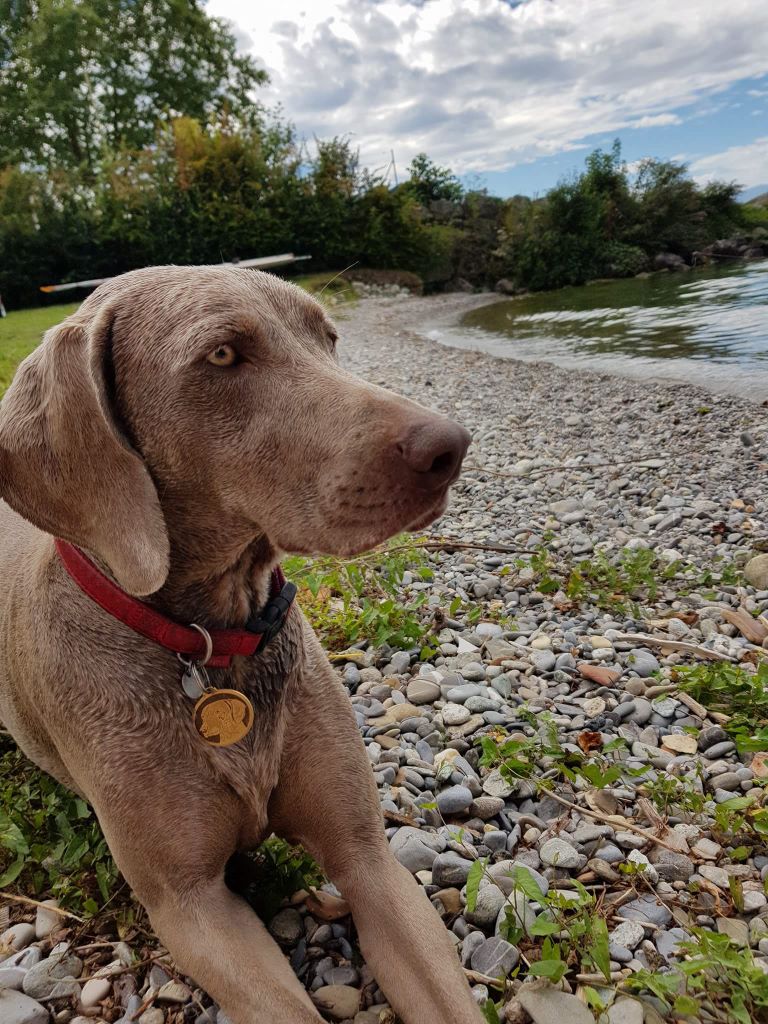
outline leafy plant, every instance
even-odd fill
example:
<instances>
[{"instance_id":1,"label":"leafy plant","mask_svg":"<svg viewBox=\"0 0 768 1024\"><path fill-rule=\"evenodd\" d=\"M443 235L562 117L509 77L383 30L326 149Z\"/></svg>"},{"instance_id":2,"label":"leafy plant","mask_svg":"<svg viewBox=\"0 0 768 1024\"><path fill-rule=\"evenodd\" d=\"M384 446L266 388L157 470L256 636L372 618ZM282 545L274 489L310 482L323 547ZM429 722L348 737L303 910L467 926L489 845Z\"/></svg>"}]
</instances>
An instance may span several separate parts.
<instances>
[{"instance_id":1,"label":"leafy plant","mask_svg":"<svg viewBox=\"0 0 768 1024\"><path fill-rule=\"evenodd\" d=\"M768 750L768 662L762 660L754 673L729 662L720 661L692 666L682 666L675 669L673 676L676 683L712 711L727 713L729 719L724 725L725 730L730 733L740 752Z\"/></svg>"},{"instance_id":2,"label":"leafy plant","mask_svg":"<svg viewBox=\"0 0 768 1024\"><path fill-rule=\"evenodd\" d=\"M587 752L565 750L559 742L556 725L548 712L541 712L537 716L522 707L517 709L518 716L529 719L538 731L530 738L506 738L503 733L487 734L480 737L481 764L487 767L497 767L505 781L532 780L543 789L551 788L552 778L540 779L543 768L547 770L555 769L559 776L574 783L579 777L595 788L601 789L614 784L622 778L640 778L649 770L645 767L632 769L619 756L626 746L623 738L617 738L609 743Z\"/></svg>"},{"instance_id":3,"label":"leafy plant","mask_svg":"<svg viewBox=\"0 0 768 1024\"><path fill-rule=\"evenodd\" d=\"M87 915L93 915L113 892L118 879L118 873L95 816L88 804L30 763L10 741L3 738L0 765L0 889L14 883L28 895L49 894L59 899L64 906Z\"/></svg>"},{"instance_id":4,"label":"leafy plant","mask_svg":"<svg viewBox=\"0 0 768 1024\"><path fill-rule=\"evenodd\" d=\"M644 782L642 788L643 793L650 798L658 810L664 815L679 814L693 820L700 817L704 812L708 802L704 793L693 784L693 780L688 776L679 778L666 772L661 772L654 778Z\"/></svg>"},{"instance_id":5,"label":"leafy plant","mask_svg":"<svg viewBox=\"0 0 768 1024\"><path fill-rule=\"evenodd\" d=\"M530 870L518 864L508 873L513 882L511 899L507 902L504 921L499 931L512 944L525 944L528 973L533 976L545 977L557 984L573 967L581 971L597 971L610 981L610 961L608 931L605 919L598 913L595 899L579 881L573 880L575 892L565 895L557 891L543 892ZM467 883L467 909L471 912L475 909L480 883L485 875L489 884L499 884L487 871L487 862L477 860L471 868ZM539 907L539 913L530 925L523 918L518 896Z\"/></svg>"},{"instance_id":6,"label":"leafy plant","mask_svg":"<svg viewBox=\"0 0 768 1024\"><path fill-rule=\"evenodd\" d=\"M632 615L642 615L643 608L655 600L662 585L678 577L690 577L697 569L679 560L669 563L660 562L655 552L649 549L623 549L614 557L601 550L588 559L583 559L572 565L561 562L549 548L542 544L528 559L517 559L517 568L530 567L534 573L533 585L543 593L552 594L561 590L573 604L591 602L601 608Z\"/></svg>"},{"instance_id":7,"label":"leafy plant","mask_svg":"<svg viewBox=\"0 0 768 1024\"><path fill-rule=\"evenodd\" d=\"M293 557L286 560L284 566L286 573L300 588L300 602L311 623L329 648L339 650L360 639L407 649L420 642L426 631L421 612L426 600L423 592L403 602L401 589L405 573L409 572L423 581L431 580L432 574L425 553L406 537L398 537L390 541L386 547L354 559L347 560L330 557L308 558Z\"/></svg>"},{"instance_id":8,"label":"leafy plant","mask_svg":"<svg viewBox=\"0 0 768 1024\"><path fill-rule=\"evenodd\" d=\"M719 1021L725 1024L757 1024L768 1021L768 975L755 963L751 950L738 947L728 936L701 929L692 929L692 940L678 944L683 959L667 973L644 970L637 971L625 984L629 989L638 993L650 993L660 1000L666 1009L680 1016Z\"/></svg>"},{"instance_id":9,"label":"leafy plant","mask_svg":"<svg viewBox=\"0 0 768 1024\"><path fill-rule=\"evenodd\" d=\"M302 889L308 890L322 885L326 879L320 867L303 847L288 842L276 836L270 836L256 851L247 855L245 867L241 864L234 868L229 882L251 905L264 920L269 920L286 900Z\"/></svg>"}]
</instances>

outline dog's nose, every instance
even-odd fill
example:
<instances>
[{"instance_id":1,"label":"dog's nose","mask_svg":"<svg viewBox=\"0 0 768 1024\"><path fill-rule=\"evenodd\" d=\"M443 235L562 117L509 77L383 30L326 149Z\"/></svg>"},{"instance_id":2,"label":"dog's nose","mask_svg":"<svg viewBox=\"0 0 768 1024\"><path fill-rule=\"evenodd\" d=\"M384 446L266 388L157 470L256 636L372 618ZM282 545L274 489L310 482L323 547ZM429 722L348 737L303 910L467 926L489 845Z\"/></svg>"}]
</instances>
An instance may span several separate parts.
<instances>
[{"instance_id":1,"label":"dog's nose","mask_svg":"<svg viewBox=\"0 0 768 1024\"><path fill-rule=\"evenodd\" d=\"M417 474L418 485L429 490L438 490L452 481L457 475L471 439L467 430L449 419L435 419L417 424L397 444L397 450L407 467Z\"/></svg>"}]
</instances>

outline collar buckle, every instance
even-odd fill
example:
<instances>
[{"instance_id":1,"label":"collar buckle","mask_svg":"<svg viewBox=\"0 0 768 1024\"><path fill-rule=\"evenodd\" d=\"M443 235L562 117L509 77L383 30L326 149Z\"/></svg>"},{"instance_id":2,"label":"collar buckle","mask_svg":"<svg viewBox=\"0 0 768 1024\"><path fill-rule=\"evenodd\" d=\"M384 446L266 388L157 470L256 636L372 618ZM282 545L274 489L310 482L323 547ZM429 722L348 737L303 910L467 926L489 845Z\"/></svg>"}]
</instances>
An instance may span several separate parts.
<instances>
[{"instance_id":1,"label":"collar buckle","mask_svg":"<svg viewBox=\"0 0 768 1024\"><path fill-rule=\"evenodd\" d=\"M261 639L258 650L262 650L267 644L277 636L283 627L297 592L297 586L288 580L284 585L276 597L270 599L257 616L255 616L248 621L245 628L249 631L261 635Z\"/></svg>"}]
</instances>

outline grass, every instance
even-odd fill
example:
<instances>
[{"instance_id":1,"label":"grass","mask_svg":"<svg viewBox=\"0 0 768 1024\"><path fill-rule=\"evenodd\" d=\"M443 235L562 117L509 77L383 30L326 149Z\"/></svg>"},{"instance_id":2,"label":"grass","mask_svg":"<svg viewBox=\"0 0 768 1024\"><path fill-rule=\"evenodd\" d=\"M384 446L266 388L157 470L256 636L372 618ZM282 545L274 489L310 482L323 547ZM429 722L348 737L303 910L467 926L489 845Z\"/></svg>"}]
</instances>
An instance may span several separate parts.
<instances>
[{"instance_id":1,"label":"grass","mask_svg":"<svg viewBox=\"0 0 768 1024\"><path fill-rule=\"evenodd\" d=\"M332 307L357 301L357 294L348 280L339 276L339 272L331 271L306 275L302 275L292 279L296 283L322 302Z\"/></svg>"},{"instance_id":2,"label":"grass","mask_svg":"<svg viewBox=\"0 0 768 1024\"><path fill-rule=\"evenodd\" d=\"M0 396L5 392L19 363L39 344L45 331L59 323L78 308L79 303L68 303L9 312L6 318L0 320ZM357 300L356 294L349 281L336 277L335 271L298 276L292 280L332 309Z\"/></svg>"},{"instance_id":3,"label":"grass","mask_svg":"<svg viewBox=\"0 0 768 1024\"><path fill-rule=\"evenodd\" d=\"M78 308L78 302L64 305L60 305L10 312L5 319L0 319L0 394L5 392L20 361L28 355L40 342L44 332L64 319Z\"/></svg>"}]
</instances>

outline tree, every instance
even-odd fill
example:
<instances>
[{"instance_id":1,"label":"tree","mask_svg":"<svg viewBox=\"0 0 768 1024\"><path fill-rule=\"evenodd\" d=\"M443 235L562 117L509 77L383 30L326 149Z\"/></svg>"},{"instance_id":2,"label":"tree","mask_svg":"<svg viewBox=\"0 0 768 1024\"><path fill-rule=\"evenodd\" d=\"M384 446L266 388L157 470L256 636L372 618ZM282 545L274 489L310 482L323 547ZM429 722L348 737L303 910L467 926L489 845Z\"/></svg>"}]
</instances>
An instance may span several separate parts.
<instances>
[{"instance_id":1,"label":"tree","mask_svg":"<svg viewBox=\"0 0 768 1024\"><path fill-rule=\"evenodd\" d=\"M235 38L224 21L208 17L197 0L0 0L0 164L18 163L93 168L104 148L140 148L152 142L157 122L169 115L183 114L205 122L213 116L227 116L239 125L250 125L260 113L249 94L268 79L251 58L237 53Z\"/></svg>"},{"instance_id":2,"label":"tree","mask_svg":"<svg viewBox=\"0 0 768 1024\"><path fill-rule=\"evenodd\" d=\"M439 167L424 153L419 153L412 161L408 169L409 178L405 186L421 204L426 205L436 200L446 200L457 203L462 198L463 190L460 182L449 168Z\"/></svg>"}]
</instances>

